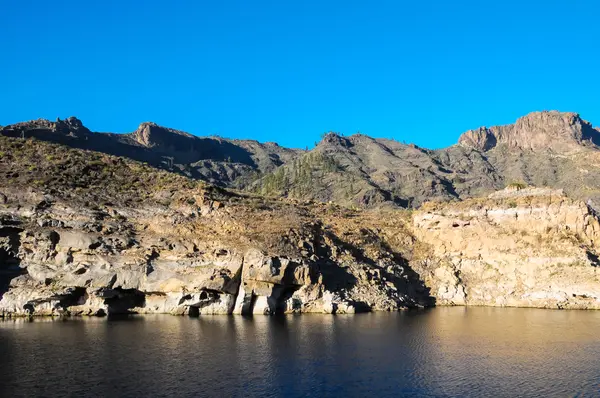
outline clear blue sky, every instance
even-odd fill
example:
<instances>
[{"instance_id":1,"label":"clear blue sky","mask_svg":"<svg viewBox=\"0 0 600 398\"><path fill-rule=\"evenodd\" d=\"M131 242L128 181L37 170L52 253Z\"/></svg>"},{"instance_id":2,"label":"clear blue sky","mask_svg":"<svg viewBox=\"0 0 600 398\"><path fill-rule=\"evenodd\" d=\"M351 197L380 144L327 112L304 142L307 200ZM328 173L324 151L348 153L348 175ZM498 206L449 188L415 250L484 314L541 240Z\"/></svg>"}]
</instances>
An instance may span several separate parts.
<instances>
[{"instance_id":1,"label":"clear blue sky","mask_svg":"<svg viewBox=\"0 0 600 398\"><path fill-rule=\"evenodd\" d=\"M41 117L53 119L76 115L93 131L130 132L142 121L152 121L199 135L219 134L230 138L250 138L297 147L312 146L324 131L354 132L406 141L433 148L454 144L462 131L482 125L507 124L533 110L554 109L577 112L595 124L600 124L600 2L571 0L437 1L200 1L94 1L0 0L0 125Z\"/></svg>"}]
</instances>

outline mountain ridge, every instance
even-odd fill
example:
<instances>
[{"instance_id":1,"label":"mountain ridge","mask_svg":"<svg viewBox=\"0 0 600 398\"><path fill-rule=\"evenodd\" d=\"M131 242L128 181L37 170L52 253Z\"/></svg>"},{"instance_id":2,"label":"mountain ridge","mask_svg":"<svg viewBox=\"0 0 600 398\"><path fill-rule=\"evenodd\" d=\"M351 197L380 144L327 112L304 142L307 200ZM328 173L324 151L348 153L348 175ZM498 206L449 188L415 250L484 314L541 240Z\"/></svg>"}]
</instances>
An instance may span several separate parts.
<instances>
[{"instance_id":1,"label":"mountain ridge","mask_svg":"<svg viewBox=\"0 0 600 398\"><path fill-rule=\"evenodd\" d=\"M92 131L85 127L80 119L74 116L63 119L57 118L56 123L48 119L41 118L0 126L0 130L4 136L11 130L36 129L37 127L46 128L55 132L63 132L67 130L71 136L73 132L82 131L88 133L112 136L130 137L133 142L146 147L154 147L158 142L152 140L151 137L164 136L168 133L172 136L182 136L192 140L199 139L210 139L237 143L252 142L266 146L272 146L294 151L304 151L300 148L286 147L272 141L262 142L258 140L247 138L228 138L215 135L197 135L181 130L161 125L151 121L141 122L134 131L126 133L120 133L100 131ZM569 125L580 125L580 129L586 130L587 134L580 134L579 143L591 142L595 145L600 145L600 128L594 127L589 121L583 120L578 112L564 112L553 110L531 112L517 119L514 123L495 125L488 127L484 125L474 129L466 130L458 136L456 143L445 148L429 149L433 151L449 148L457 144L482 150L486 143L478 143L486 137L477 138L477 134L499 135L501 139L505 139L511 132L513 126L521 127L526 123L536 119L552 119L561 120ZM330 131L322 136L321 140L316 143L315 147L333 136L344 137L367 137L377 141L400 142L394 139L378 138L361 133L346 135ZM404 145L420 146L413 142ZM498 141L498 136L493 137Z\"/></svg>"},{"instance_id":2,"label":"mountain ridge","mask_svg":"<svg viewBox=\"0 0 600 398\"><path fill-rule=\"evenodd\" d=\"M332 201L348 206L372 207L376 206L417 207L424 202L458 200L489 193L514 182L565 189L574 198L600 200L600 169L595 161L600 155L600 131L574 112L543 111L529 113L512 124L480 128L464 132L453 146L433 150L384 138L374 138L360 133L347 136L335 133L326 133L313 149L308 151L283 147L275 143L261 143L257 141L197 136L150 122L142 122L134 132L124 134L91 132L78 118L72 117L54 122L42 119L0 127L0 135L39 139L142 161L154 166L224 187L305 200Z\"/></svg>"}]
</instances>

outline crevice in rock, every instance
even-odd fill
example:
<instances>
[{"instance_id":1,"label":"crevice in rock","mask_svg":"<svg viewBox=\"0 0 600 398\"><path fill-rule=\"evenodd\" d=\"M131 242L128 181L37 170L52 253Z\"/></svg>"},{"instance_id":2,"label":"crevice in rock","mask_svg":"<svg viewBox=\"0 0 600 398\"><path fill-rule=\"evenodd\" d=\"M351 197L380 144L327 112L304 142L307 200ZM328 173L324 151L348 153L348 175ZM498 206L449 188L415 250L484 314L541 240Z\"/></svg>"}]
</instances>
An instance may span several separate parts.
<instances>
[{"instance_id":1,"label":"crevice in rock","mask_svg":"<svg viewBox=\"0 0 600 398\"><path fill-rule=\"evenodd\" d=\"M244 259L242 256L241 263L241 264L239 268L232 279L232 281L237 281L238 285L233 298L233 307L230 309L229 314L231 314L235 309L237 305L237 301L240 294L244 294L240 292L243 288L243 284L242 277L244 266Z\"/></svg>"},{"instance_id":2,"label":"crevice in rock","mask_svg":"<svg viewBox=\"0 0 600 398\"><path fill-rule=\"evenodd\" d=\"M20 267L21 260L18 256L18 252L20 244L20 233L24 230L20 228L9 226L11 227L0 227L0 300L4 293L8 291L11 280L26 273L26 270Z\"/></svg>"},{"instance_id":3,"label":"crevice in rock","mask_svg":"<svg viewBox=\"0 0 600 398\"><path fill-rule=\"evenodd\" d=\"M284 313L286 309L285 305L288 300L291 299L294 293L301 288L301 285L280 285L278 294L272 296L275 300L275 304L274 313L279 314Z\"/></svg>"},{"instance_id":4,"label":"crevice in rock","mask_svg":"<svg viewBox=\"0 0 600 398\"><path fill-rule=\"evenodd\" d=\"M148 256L147 254L146 263L146 272L145 270L146 275L150 275L154 270L154 268L153 261L160 257L160 254L156 249L152 249L152 251Z\"/></svg>"},{"instance_id":5,"label":"crevice in rock","mask_svg":"<svg viewBox=\"0 0 600 398\"><path fill-rule=\"evenodd\" d=\"M199 296L198 301L190 305L190 309L193 308L198 309L198 310L208 306L221 300L221 296L226 293L216 290L203 288L200 292Z\"/></svg>"},{"instance_id":6,"label":"crevice in rock","mask_svg":"<svg viewBox=\"0 0 600 398\"><path fill-rule=\"evenodd\" d=\"M197 306L201 308L205 306L215 302L219 300L221 295L224 294L223 292L211 289L210 289L205 288L201 290L199 297L200 302Z\"/></svg>"},{"instance_id":7,"label":"crevice in rock","mask_svg":"<svg viewBox=\"0 0 600 398\"><path fill-rule=\"evenodd\" d=\"M199 317L200 315L200 308L195 306L190 306L188 311L188 315L191 317Z\"/></svg>"},{"instance_id":8,"label":"crevice in rock","mask_svg":"<svg viewBox=\"0 0 600 398\"><path fill-rule=\"evenodd\" d=\"M86 288L80 287L74 287L69 290L68 294L63 296L59 303L62 308L66 310L71 306L79 305L83 300L84 302L87 295Z\"/></svg>"},{"instance_id":9,"label":"crevice in rock","mask_svg":"<svg viewBox=\"0 0 600 398\"><path fill-rule=\"evenodd\" d=\"M598 255L589 251L587 251L586 254L593 267L599 267L600 265L600 259Z\"/></svg>"},{"instance_id":10,"label":"crevice in rock","mask_svg":"<svg viewBox=\"0 0 600 398\"><path fill-rule=\"evenodd\" d=\"M180 305L184 303L186 303L184 302L192 299L192 295L188 294L184 295L179 301L178 304Z\"/></svg>"},{"instance_id":11,"label":"crevice in rock","mask_svg":"<svg viewBox=\"0 0 600 398\"><path fill-rule=\"evenodd\" d=\"M131 314L136 313L134 309L135 308L145 307L145 294L137 289L129 289L116 288L112 289L107 289L101 292L102 296L106 299L104 301L108 308L108 314Z\"/></svg>"},{"instance_id":12,"label":"crevice in rock","mask_svg":"<svg viewBox=\"0 0 600 398\"><path fill-rule=\"evenodd\" d=\"M29 315L35 315L36 311L36 307L49 303L53 307L44 307L41 311L46 314L52 313L53 314L68 314L69 307L81 304L87 297L86 289L81 287L74 287L65 289L64 293L55 295L48 297L32 300L23 305L23 310Z\"/></svg>"},{"instance_id":13,"label":"crevice in rock","mask_svg":"<svg viewBox=\"0 0 600 398\"><path fill-rule=\"evenodd\" d=\"M463 293L465 304L467 301L468 297L464 282L463 281L461 275L461 271L458 269L453 265L452 265L454 272L454 276L456 277L457 281L457 286L459 286Z\"/></svg>"}]
</instances>

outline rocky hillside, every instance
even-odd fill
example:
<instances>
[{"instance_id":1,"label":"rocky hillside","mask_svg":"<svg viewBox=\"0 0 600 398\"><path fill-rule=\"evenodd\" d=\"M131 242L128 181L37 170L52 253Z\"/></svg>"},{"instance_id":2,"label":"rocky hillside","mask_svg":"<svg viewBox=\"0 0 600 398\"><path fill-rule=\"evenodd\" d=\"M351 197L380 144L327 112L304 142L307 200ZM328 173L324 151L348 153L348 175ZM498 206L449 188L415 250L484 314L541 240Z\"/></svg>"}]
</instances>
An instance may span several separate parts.
<instances>
[{"instance_id":1,"label":"rocky hillside","mask_svg":"<svg viewBox=\"0 0 600 398\"><path fill-rule=\"evenodd\" d=\"M131 313L218 314L260 314L306 312L347 313L442 305L531 306L553 308L600 308L600 283L597 274L600 225L596 213L587 205L552 190L515 187L482 199L425 204L417 211L384 208L350 209L335 204L270 197L231 191L121 157L30 139L0 137L0 266L0 313L6 315L108 314ZM337 167L324 158L318 161L322 168Z\"/></svg>"},{"instance_id":2,"label":"rocky hillside","mask_svg":"<svg viewBox=\"0 0 600 398\"><path fill-rule=\"evenodd\" d=\"M156 167L175 172L192 178L199 179L223 186L240 187L247 185L258 176L269 172L289 161L303 151L284 148L274 143L263 144L250 140L232 140L216 137L199 137L177 130L159 126L153 123L142 123L135 132L127 134L99 133L89 131L77 118L71 117L65 120L50 121L42 119L10 125L0 129L0 136L32 138L63 144L75 148L97 151L148 163Z\"/></svg>"},{"instance_id":3,"label":"rocky hillside","mask_svg":"<svg viewBox=\"0 0 600 398\"><path fill-rule=\"evenodd\" d=\"M445 201L486 195L513 182L519 182L540 187L562 188L571 197L600 203L600 132L576 114L552 111L531 113L506 126L484 127L464 133L455 145L441 150L430 150L385 139L377 139L359 134L347 137L329 133L310 152L283 148L273 143L262 144L255 141L231 140L214 137L198 137L151 123L142 123L135 132L127 134L93 133L75 118L54 122L39 120L11 125L0 129L0 135L12 137L31 137L145 162L151 165L220 186L245 190L264 195L337 203L349 207L417 207L428 200Z\"/></svg>"},{"instance_id":4,"label":"rocky hillside","mask_svg":"<svg viewBox=\"0 0 600 398\"><path fill-rule=\"evenodd\" d=\"M443 168L433 151L384 139L375 139L361 134L345 137L330 132L312 151L304 154L254 183L251 188L263 194L334 202L348 206L373 207L385 204L400 207L414 207L427 200L447 200L459 197L452 186L452 172Z\"/></svg>"},{"instance_id":5,"label":"rocky hillside","mask_svg":"<svg viewBox=\"0 0 600 398\"><path fill-rule=\"evenodd\" d=\"M379 214L364 214L332 205L269 199L225 191L179 175L154 169L144 164L96 152L77 150L36 140L0 137L0 172L4 177L0 183L0 312L7 314L39 314L181 313L202 314L298 312L350 312L370 310L389 310L430 305L432 299L400 250L407 247L412 235L405 229L407 213L396 213L402 217L381 224Z\"/></svg>"},{"instance_id":6,"label":"rocky hillside","mask_svg":"<svg viewBox=\"0 0 600 398\"><path fill-rule=\"evenodd\" d=\"M362 135L344 137L330 133L310 152L302 155L294 162L290 162L254 183L251 187L257 192L298 198L331 201L349 206L372 206L391 205L406 207L417 207L427 200L443 201L475 197L488 194L513 182L520 182L541 187L563 188L571 197L600 203L600 151L596 144L600 141L600 133L576 114L555 112L536 112L519 119L514 125L485 128L467 132L460 137L458 145L439 150L430 150L385 139L376 139Z\"/></svg>"}]
</instances>

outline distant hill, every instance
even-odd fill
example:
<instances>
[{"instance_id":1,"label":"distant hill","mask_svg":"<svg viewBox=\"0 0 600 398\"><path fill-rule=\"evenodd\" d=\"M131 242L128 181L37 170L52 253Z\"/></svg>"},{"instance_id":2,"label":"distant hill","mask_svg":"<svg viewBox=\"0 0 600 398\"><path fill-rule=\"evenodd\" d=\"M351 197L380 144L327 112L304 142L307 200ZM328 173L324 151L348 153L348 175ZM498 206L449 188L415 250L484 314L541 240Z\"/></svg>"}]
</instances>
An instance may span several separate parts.
<instances>
[{"instance_id":1,"label":"distant hill","mask_svg":"<svg viewBox=\"0 0 600 398\"><path fill-rule=\"evenodd\" d=\"M263 194L308 200L333 201L343 205L364 207L385 206L415 207L426 201L443 201L468 198L489 193L514 182L564 189L571 197L600 202L600 131L574 113L545 111L531 113L517 120L515 124L470 130L461 135L456 145L438 150L430 150L385 139L378 139L359 134L346 137L333 133L328 134L310 151L284 148L274 143L197 136L151 123L143 123L132 134L93 133L74 117L54 122L42 119L0 127L0 135L30 137L146 162L154 166L225 187L249 190Z\"/></svg>"},{"instance_id":2,"label":"distant hill","mask_svg":"<svg viewBox=\"0 0 600 398\"><path fill-rule=\"evenodd\" d=\"M0 129L0 134L12 137L33 137L38 139L62 144L81 149L92 150L145 162L157 167L180 173L193 178L205 180L218 185L241 188L252 178L262 173L267 173L284 164L303 151L285 148L273 143L261 143L251 140L231 140L218 137L198 137L181 131L160 126L154 123L141 123L136 131L126 134L92 132L84 126L80 120L74 117L63 120L52 121L41 119L6 126Z\"/></svg>"},{"instance_id":3,"label":"distant hill","mask_svg":"<svg viewBox=\"0 0 600 398\"><path fill-rule=\"evenodd\" d=\"M519 119L515 124L467 131L460 137L457 145L438 150L430 150L385 139L377 139L362 135L342 136L330 133L309 153L299 154L297 158L254 183L252 188L263 193L338 202L346 205L367 206L390 204L406 207L416 207L425 201L463 199L487 194L514 182L530 185L562 188L570 195L577 198L598 200L600 196L600 132L574 113L562 113L553 111L532 113Z\"/></svg>"}]
</instances>

